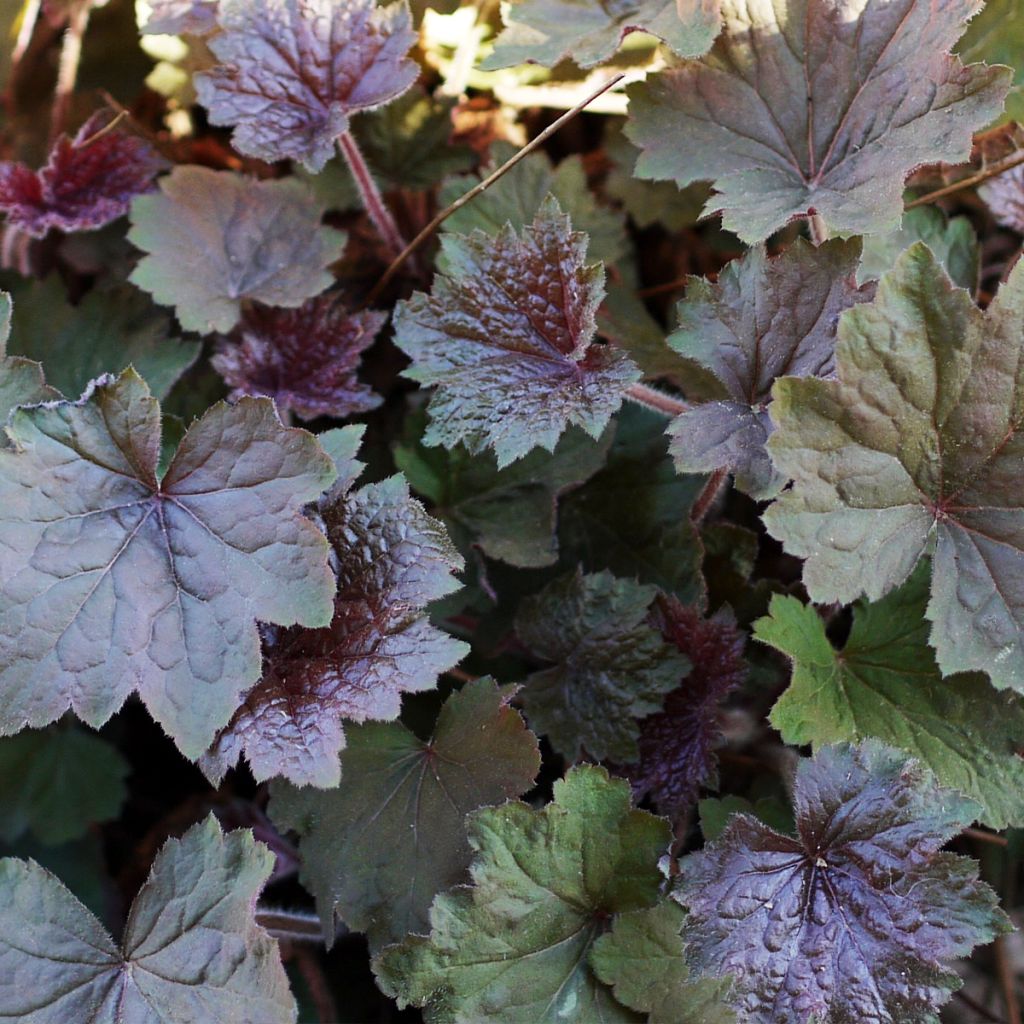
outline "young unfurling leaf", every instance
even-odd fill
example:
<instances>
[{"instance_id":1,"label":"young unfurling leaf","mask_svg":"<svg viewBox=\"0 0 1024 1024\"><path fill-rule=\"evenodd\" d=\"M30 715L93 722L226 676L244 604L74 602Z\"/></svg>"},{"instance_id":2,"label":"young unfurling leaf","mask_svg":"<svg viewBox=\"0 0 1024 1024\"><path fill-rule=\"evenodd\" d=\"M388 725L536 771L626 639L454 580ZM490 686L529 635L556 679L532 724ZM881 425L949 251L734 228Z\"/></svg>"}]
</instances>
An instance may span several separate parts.
<instances>
[{"instance_id":1,"label":"young unfurling leaf","mask_svg":"<svg viewBox=\"0 0 1024 1024\"><path fill-rule=\"evenodd\" d=\"M240 152L272 162L288 158L300 161L311 171L318 172L332 155L337 138L348 130L351 113L377 107L402 94L417 78L420 68L406 55L416 38L406 0L379 8L373 0L219 0L218 22L223 31L209 41L220 65L194 78L200 102L207 107L212 124L234 126L233 143Z\"/></svg>"},{"instance_id":2,"label":"young unfurling leaf","mask_svg":"<svg viewBox=\"0 0 1024 1024\"><path fill-rule=\"evenodd\" d=\"M764 522L790 553L806 558L803 579L812 600L850 602L863 594L875 601L903 582L933 543L931 599L927 611L941 672L987 671L995 686L1024 690L1024 481L1019 468L1024 444L1024 364L1019 356L1024 323L1024 267L1016 268L985 313L978 309L964 290L955 289L929 249L919 243L907 251L880 284L876 300L847 311L842 317L836 349L837 380L781 379L775 386L772 415L778 426L768 445L776 465L795 484L767 510Z\"/></svg>"},{"instance_id":3,"label":"young unfurling leaf","mask_svg":"<svg viewBox=\"0 0 1024 1024\"><path fill-rule=\"evenodd\" d=\"M706 59L686 62L631 88L629 137L642 149L636 173L645 178L674 180L681 187L700 180L713 181L717 192L707 203L706 212L723 211L723 224L750 244L761 241L794 218L817 213L828 232L843 236L883 231L899 226L904 179L916 166L929 161L960 161L969 155L972 131L982 128L1000 112L1010 79L1009 69L976 64L965 67L949 51L978 7L974 0L903 0L874 4L821 0L749 4L741 0L723 0L724 30Z\"/></svg>"},{"instance_id":4,"label":"young unfurling leaf","mask_svg":"<svg viewBox=\"0 0 1024 1024\"><path fill-rule=\"evenodd\" d=\"M765 445L771 429L768 411L773 383L781 376L830 376L833 370L836 328L841 311L874 296L874 286L857 287L855 279L860 253L859 243L829 242L817 249L799 240L780 255L771 259L760 246L726 267L715 285L696 278L677 308L679 326L667 343L686 359L713 374L724 389L724 399L696 404L675 418L668 431L672 439L670 449L679 472L706 472L726 466L734 473L737 487L758 500L773 496L786 480L772 467Z\"/></svg>"},{"instance_id":5,"label":"young unfurling leaf","mask_svg":"<svg viewBox=\"0 0 1024 1024\"><path fill-rule=\"evenodd\" d=\"M330 790L295 787L286 783L273 784L270 813L278 827L295 829L301 834L302 880L316 898L326 935L333 936L335 913L351 928L366 931L374 947L401 940L406 934L429 931L428 909L436 894L464 880L471 855L464 819L470 811L517 797L531 787L541 763L537 740L508 702L516 690L484 679L469 683L444 703L429 740L422 740L400 723L367 723L351 728L341 759L342 785Z\"/></svg>"},{"instance_id":6,"label":"young unfurling leaf","mask_svg":"<svg viewBox=\"0 0 1024 1024\"><path fill-rule=\"evenodd\" d=\"M846 1024L863 1021L935 1024L938 1008L961 982L949 962L1011 928L992 890L977 879L977 866L970 860L942 851L943 844L974 819L979 806L951 792L938 789L928 770L883 745L869 741L858 748L828 747L800 765L795 781L796 837L782 835L749 815L736 815L716 841L683 861L676 896L688 910L683 933L692 967L701 974L735 978L730 1000L744 1024Z\"/></svg>"},{"instance_id":7,"label":"young unfurling leaf","mask_svg":"<svg viewBox=\"0 0 1024 1024\"><path fill-rule=\"evenodd\" d=\"M428 1024L556 1024L561 1021L601 1021L610 1024L635 1024L638 1016L614 998L610 987L599 980L588 960L610 917L653 906L658 900L661 876L657 865L671 838L666 821L630 807L629 786L596 766L579 766L554 785L554 801L538 811L520 802L479 811L469 817L469 840L477 855L470 869L473 885L453 888L436 899L430 911L430 937L412 936L382 952L374 963L380 985L401 1002L424 1006Z\"/></svg>"},{"instance_id":8,"label":"young unfurling leaf","mask_svg":"<svg viewBox=\"0 0 1024 1024\"><path fill-rule=\"evenodd\" d=\"M259 678L260 652L256 621L319 626L329 621L334 584L325 537L300 511L332 482L335 470L311 434L283 427L267 399L244 399L234 406L216 405L186 431L163 478L156 477L161 435L159 406L134 370L100 380L79 402L60 402L16 410L6 428L12 447L0 451L0 734L53 722L70 708L90 725L100 726L134 690L187 757L197 758L231 717L246 689Z\"/></svg>"},{"instance_id":9,"label":"young unfurling leaf","mask_svg":"<svg viewBox=\"0 0 1024 1024\"><path fill-rule=\"evenodd\" d=\"M35 172L20 162L0 162L0 211L6 214L8 224L40 239L53 227L69 232L97 229L125 214L134 198L152 188L154 179L165 163L148 143L140 137L113 130L104 131L110 121L110 114L102 110L85 121L73 140L64 134L55 141L46 165Z\"/></svg>"},{"instance_id":10,"label":"young unfurling leaf","mask_svg":"<svg viewBox=\"0 0 1024 1024\"><path fill-rule=\"evenodd\" d=\"M377 407L382 400L366 385L358 381L356 374L363 351L372 345L387 316L376 311L350 312L335 294L314 297L296 310L252 306L244 312L236 337L223 341L211 363L233 389L232 399L248 394L273 398L279 410L288 410L309 421L323 415L344 418Z\"/></svg>"},{"instance_id":11,"label":"young unfurling leaf","mask_svg":"<svg viewBox=\"0 0 1024 1024\"><path fill-rule=\"evenodd\" d=\"M718 32L721 20L718 0L621 0L615 3L595 3L588 0L519 0L508 7L507 26L495 43L495 51L480 65L485 70L493 70L527 62L551 67L568 57L585 69L611 58L627 34L636 31L646 32L663 41L679 56L699 56L707 52Z\"/></svg>"},{"instance_id":12,"label":"young unfurling leaf","mask_svg":"<svg viewBox=\"0 0 1024 1024\"><path fill-rule=\"evenodd\" d=\"M602 296L602 269L585 265L586 237L574 232L553 198L547 199L532 224L519 235L508 225L493 239L478 230L468 236L444 235L441 269L431 296L419 293L399 305L395 317L395 342L414 362L405 375L424 385L437 385L428 408L431 419L424 442L449 446L462 442L473 455L492 447L502 468L537 447L553 450L560 434L572 423L598 438L630 385L641 377L640 371L623 352L594 342L596 310Z\"/></svg>"},{"instance_id":13,"label":"young unfurling leaf","mask_svg":"<svg viewBox=\"0 0 1024 1024\"><path fill-rule=\"evenodd\" d=\"M333 548L332 558L338 580L333 617L325 628L269 630L264 635L264 675L202 763L207 774L218 781L243 753L258 780L282 776L297 785L337 786L340 775L338 756L345 743L342 721L393 720L399 715L402 693L434 688L439 674L456 665L468 647L432 625L425 612L428 603L459 589L451 574L463 566L443 527L411 498L404 478L396 476L347 494L344 478L321 502L318 510Z\"/></svg>"},{"instance_id":14,"label":"young unfurling leaf","mask_svg":"<svg viewBox=\"0 0 1024 1024\"><path fill-rule=\"evenodd\" d=\"M172 1020L181 1024L294 1024L297 1013L275 939L254 921L255 901L273 867L273 854L247 831L222 832L212 815L178 839L169 839L155 859L147 881L136 896L121 941L116 943L101 924L54 876L31 860L0 859L0 1018L27 1024L64 1024L70 1020L143 1024Z\"/></svg>"},{"instance_id":15,"label":"young unfurling leaf","mask_svg":"<svg viewBox=\"0 0 1024 1024\"><path fill-rule=\"evenodd\" d=\"M183 328L201 333L229 332L240 319L242 300L251 299L275 306L296 307L328 287L335 279L325 270L340 254L346 236L320 224L322 211L306 187L294 179L261 181L197 166L179 166L160 182L160 193L137 198L132 206L132 228L127 238L146 253L130 279L160 303L173 306Z\"/></svg>"}]
</instances>

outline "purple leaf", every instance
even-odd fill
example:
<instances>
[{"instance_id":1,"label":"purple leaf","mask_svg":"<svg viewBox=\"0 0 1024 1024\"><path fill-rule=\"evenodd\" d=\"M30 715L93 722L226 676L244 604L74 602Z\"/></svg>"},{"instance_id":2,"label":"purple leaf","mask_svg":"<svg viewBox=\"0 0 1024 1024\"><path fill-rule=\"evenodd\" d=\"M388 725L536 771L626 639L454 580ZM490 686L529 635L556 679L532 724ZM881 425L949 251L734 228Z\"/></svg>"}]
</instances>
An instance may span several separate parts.
<instances>
[{"instance_id":1,"label":"purple leaf","mask_svg":"<svg viewBox=\"0 0 1024 1024\"><path fill-rule=\"evenodd\" d=\"M1011 928L991 888L978 880L976 863L941 850L944 844L975 818L979 806L951 791L938 789L927 768L872 740L858 747L828 747L800 765L795 784L796 838L780 834L752 816L737 814L715 842L683 861L677 898L690 910L683 929L692 966L701 973L735 979L731 1000L746 1024L862 1024L866 1021L935 1024L938 1008L961 982L947 963Z\"/></svg>"},{"instance_id":2,"label":"purple leaf","mask_svg":"<svg viewBox=\"0 0 1024 1024\"><path fill-rule=\"evenodd\" d=\"M999 223L1020 234L1024 234L1024 164L1020 164L1001 174L994 176L979 187L978 193Z\"/></svg>"},{"instance_id":3,"label":"purple leaf","mask_svg":"<svg viewBox=\"0 0 1024 1024\"><path fill-rule=\"evenodd\" d=\"M140 27L143 34L167 34L174 35L187 34L205 37L217 29L218 0L148 0L149 15L145 24Z\"/></svg>"},{"instance_id":4,"label":"purple leaf","mask_svg":"<svg viewBox=\"0 0 1024 1024\"><path fill-rule=\"evenodd\" d=\"M603 293L601 267L585 266L586 236L575 232L554 198L548 197L521 237L507 224L494 239L480 231L442 237L441 270L430 296L418 293L398 306L395 317L396 344L414 361L406 376L425 385L437 385L428 409L431 419L424 443L452 447L462 442L473 455L492 447L502 468L539 446L552 452L561 433L573 423L597 439L620 404L625 390L642 375L624 352L594 342L596 310Z\"/></svg>"},{"instance_id":5,"label":"purple leaf","mask_svg":"<svg viewBox=\"0 0 1024 1024\"><path fill-rule=\"evenodd\" d=\"M155 176L167 164L144 139L114 130L99 134L110 122L110 113L101 110L87 120L73 139L63 134L55 141L46 165L37 172L18 162L0 162L0 210L7 214L8 224L40 239L52 228L72 232L96 229L126 214L134 197L151 189Z\"/></svg>"},{"instance_id":6,"label":"purple leaf","mask_svg":"<svg viewBox=\"0 0 1024 1024\"><path fill-rule=\"evenodd\" d=\"M336 295L327 294L311 299L296 310L254 306L245 311L235 339L225 339L211 362L233 390L231 398L260 394L274 399L279 409L292 411L307 421L320 416L343 418L378 407L382 399L358 380L356 374L362 352L372 344L388 315L373 311L350 313Z\"/></svg>"},{"instance_id":7,"label":"purple leaf","mask_svg":"<svg viewBox=\"0 0 1024 1024\"><path fill-rule=\"evenodd\" d=\"M297 785L336 786L340 777L338 756L344 745L342 721L393 720L399 715L402 693L434 688L439 674L457 664L468 647L429 624L425 606L459 587L450 574L463 566L444 529L409 494L404 478L396 476L346 495L333 491L319 506L333 550L338 583L333 620L326 629L267 630L264 640L264 675L204 760L204 772L217 781L243 753L258 780L281 775Z\"/></svg>"},{"instance_id":8,"label":"purple leaf","mask_svg":"<svg viewBox=\"0 0 1024 1024\"><path fill-rule=\"evenodd\" d=\"M403 93L418 78L419 66L406 55L416 38L406 0L380 8L372 0L220 0L219 21L223 31L208 44L222 64L194 78L200 102L207 107L212 124L235 126L233 142L239 152L272 162L288 158L300 161L312 172L319 172L333 153L336 139L348 130L351 113L381 106Z\"/></svg>"},{"instance_id":9,"label":"purple leaf","mask_svg":"<svg viewBox=\"0 0 1024 1024\"><path fill-rule=\"evenodd\" d=\"M639 764L623 766L620 771L630 779L637 800L648 794L662 812L675 816L695 802L701 786L716 772L714 745L719 736L718 707L722 700L744 680L747 668L743 660L744 637L730 618L718 617L709 620L671 596L659 595L651 609L650 621L693 665L680 686L665 697L664 709L640 721Z\"/></svg>"}]
</instances>

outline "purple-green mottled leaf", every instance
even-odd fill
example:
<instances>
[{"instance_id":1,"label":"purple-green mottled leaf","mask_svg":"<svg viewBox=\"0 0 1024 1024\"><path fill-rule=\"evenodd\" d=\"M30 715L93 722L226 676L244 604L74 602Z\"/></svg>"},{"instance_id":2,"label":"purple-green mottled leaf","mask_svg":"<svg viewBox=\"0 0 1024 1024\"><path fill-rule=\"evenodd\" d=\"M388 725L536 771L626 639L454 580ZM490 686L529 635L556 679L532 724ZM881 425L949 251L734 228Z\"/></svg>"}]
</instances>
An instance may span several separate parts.
<instances>
[{"instance_id":1,"label":"purple-green mottled leaf","mask_svg":"<svg viewBox=\"0 0 1024 1024\"><path fill-rule=\"evenodd\" d=\"M422 740L400 723L368 723L351 728L341 759L341 785L328 791L274 783L269 812L279 827L295 829L301 834L302 882L315 896L327 936L333 937L335 914L351 928L366 932L375 948L401 939L407 934L429 931L428 910L436 894L464 880L471 856L464 820L471 811L519 796L531 787L541 763L537 741L508 702L517 688L497 686L486 678L469 683L444 703L430 739Z\"/></svg>"},{"instance_id":2,"label":"purple-green mottled leaf","mask_svg":"<svg viewBox=\"0 0 1024 1024\"><path fill-rule=\"evenodd\" d=\"M640 727L636 719L660 711L665 694L677 687L692 665L689 659L646 620L656 588L617 578L608 572L585 575L579 570L554 581L538 594L522 601L516 620L516 634L533 656L554 664L529 676L523 688L523 704L532 727L547 737L556 750L573 760L584 752L597 759L611 758L621 763L638 759Z\"/></svg>"},{"instance_id":3,"label":"purple-green mottled leaf","mask_svg":"<svg viewBox=\"0 0 1024 1024\"><path fill-rule=\"evenodd\" d=\"M345 744L342 721L393 720L399 715L402 693L433 689L441 673L455 666L468 650L467 645L432 626L426 613L427 604L459 588L452 574L463 566L442 525L427 514L420 503L411 498L404 478L395 476L344 495L337 487L321 503L318 511L333 549L332 560L338 580L333 618L327 627L264 631L264 677L246 697L233 720L203 760L204 771L217 782L243 754L258 781L281 775L298 786L336 787L340 776L339 755Z\"/></svg>"},{"instance_id":4,"label":"purple-green mottled leaf","mask_svg":"<svg viewBox=\"0 0 1024 1024\"><path fill-rule=\"evenodd\" d=\"M770 259L762 247L750 250L742 259L729 263L715 284L695 278L677 308L679 326L667 342L681 356L714 375L724 390L724 399L694 405L675 418L669 428L670 451L680 472L707 472L721 468L732 470L738 488L759 500L773 496L786 481L773 467L765 446L771 427L768 412L774 380L782 376L828 377L833 373L836 329L840 312L873 296L874 286L857 287L855 277L861 250L859 242L829 242L818 248L799 240L778 256Z\"/></svg>"},{"instance_id":5,"label":"purple-green mottled leaf","mask_svg":"<svg viewBox=\"0 0 1024 1024\"><path fill-rule=\"evenodd\" d=\"M437 385L428 408L431 421L424 439L427 444L464 445L473 455L492 447L502 468L537 447L553 450L560 435L570 425L580 426L596 440L620 405L626 388L642 375L625 353L594 342L596 310L602 295L602 269L585 265L586 237L574 232L553 198L544 202L534 221L519 235L508 225L492 239L479 230L468 236L444 235L441 269L430 296L418 293L398 306L395 322L396 343L414 362L405 375L426 386Z\"/></svg>"},{"instance_id":6,"label":"purple-green mottled leaf","mask_svg":"<svg viewBox=\"0 0 1024 1024\"><path fill-rule=\"evenodd\" d=\"M351 113L377 107L402 94L418 78L419 66L406 55L416 38L406 0L379 8L373 0L219 0L218 21L222 31L208 43L221 64L194 78L200 103L207 107L212 124L234 126L233 143L239 152L272 162L286 158L300 161L311 171L318 172L332 155L337 138L348 130Z\"/></svg>"},{"instance_id":7,"label":"purple-green mottled leaf","mask_svg":"<svg viewBox=\"0 0 1024 1024\"><path fill-rule=\"evenodd\" d=\"M99 921L54 876L31 860L0 859L0 1018L25 1024L67 1024L72 1021L126 1024L212 1024L295 1024L296 1010L276 942L254 920L255 901L273 867L273 854L248 831L222 832L212 815L178 839L169 839L157 856L148 878L135 898L121 942L115 943Z\"/></svg>"},{"instance_id":8,"label":"purple-green mottled leaf","mask_svg":"<svg viewBox=\"0 0 1024 1024\"><path fill-rule=\"evenodd\" d=\"M890 230L899 226L904 178L922 162L959 162L969 155L972 132L986 126L1000 111L1012 73L1007 69L976 64L965 67L949 52L980 5L974 0L874 0L860 5L849 0L800 0L796 3L723 0L724 31L703 61L688 61L631 88L629 137L643 150L636 170L639 177L674 181L681 187L700 180L713 181L716 191L704 209L723 212L723 225L749 243L761 241L793 219L816 212L828 232L844 236Z\"/></svg>"},{"instance_id":9,"label":"purple-green mottled leaf","mask_svg":"<svg viewBox=\"0 0 1024 1024\"><path fill-rule=\"evenodd\" d=\"M494 70L528 62L551 67L568 57L585 69L611 59L627 34L636 31L649 33L664 42L679 56L698 56L707 52L719 30L721 19L718 0L614 0L608 3L589 0L517 0L508 7L506 27L496 41L494 52L480 64L483 70Z\"/></svg>"},{"instance_id":10,"label":"purple-green mottled leaf","mask_svg":"<svg viewBox=\"0 0 1024 1024\"><path fill-rule=\"evenodd\" d=\"M736 815L719 838L701 852L684 859L676 896L689 911L683 931L692 968L704 975L735 978L731 1001L744 1024L934 1024L940 1006L961 982L949 963L1011 927L998 907L996 894L978 879L975 862L941 850L947 841L975 818L979 805L938 787L925 767L876 742L857 747L829 747L801 763L795 782L796 837L780 834L749 815Z\"/></svg>"},{"instance_id":11,"label":"purple-green mottled leaf","mask_svg":"<svg viewBox=\"0 0 1024 1024\"><path fill-rule=\"evenodd\" d=\"M610 988L598 979L588 961L594 943L613 916L653 906L658 900L662 878L657 865L671 838L667 822L631 807L628 785L595 766L578 766L554 784L554 802L539 810L518 802L479 811L469 817L469 840L477 855L470 869L472 885L453 888L433 901L430 936L412 936L380 953L374 964L380 986L400 1002L423 1006L427 1024L559 1024L566 1021L636 1024L644 1019L614 998Z\"/></svg>"},{"instance_id":12,"label":"purple-green mottled leaf","mask_svg":"<svg viewBox=\"0 0 1024 1024\"><path fill-rule=\"evenodd\" d=\"M311 434L283 427L267 399L244 399L234 406L217 404L187 430L162 480L155 473L160 450L160 409L142 380L130 369L117 378L103 378L78 402L60 402L15 411L7 427L12 447L0 453L0 731L5 734L54 721L70 708L90 725L100 726L134 690L187 757L197 758L230 718L245 692L260 676L260 649L256 620L318 627L329 620L334 585L325 537L300 511L334 480L335 470Z\"/></svg>"},{"instance_id":13,"label":"purple-green mottled leaf","mask_svg":"<svg viewBox=\"0 0 1024 1024\"><path fill-rule=\"evenodd\" d=\"M325 268L340 256L346 236L320 224L322 210L306 187L295 179L263 181L197 166L179 166L161 180L159 193L138 197L132 205L129 240L146 252L129 279L161 304L173 306L183 328L201 333L229 332L240 319L243 300L250 299L274 306L295 307L327 288L334 280Z\"/></svg>"},{"instance_id":14,"label":"purple-green mottled leaf","mask_svg":"<svg viewBox=\"0 0 1024 1024\"><path fill-rule=\"evenodd\" d=\"M1024 267L1015 270L985 313L975 306L967 292L954 287L928 248L918 242L899 259L894 270L882 279L876 300L843 314L836 349L837 380L785 379L776 383L772 413L778 427L768 445L777 468L795 484L767 510L764 522L790 553L805 558L804 582L813 601L847 603L862 595L876 601L905 580L922 555L934 549L930 604L931 638L942 674L984 670L995 686L1024 690L1024 478L1020 471L1024 442L1024 368L1020 340L1024 327Z\"/></svg>"}]
</instances>

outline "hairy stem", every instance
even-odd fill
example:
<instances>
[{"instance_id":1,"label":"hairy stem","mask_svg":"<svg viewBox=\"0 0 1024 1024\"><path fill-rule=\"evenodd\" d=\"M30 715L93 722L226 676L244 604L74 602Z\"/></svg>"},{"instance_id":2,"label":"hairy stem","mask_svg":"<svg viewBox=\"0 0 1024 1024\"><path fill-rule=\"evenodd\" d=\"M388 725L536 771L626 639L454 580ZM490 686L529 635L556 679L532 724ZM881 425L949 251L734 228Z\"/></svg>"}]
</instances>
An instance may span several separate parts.
<instances>
[{"instance_id":1,"label":"hairy stem","mask_svg":"<svg viewBox=\"0 0 1024 1024\"><path fill-rule=\"evenodd\" d=\"M294 963L306 984L321 1024L328 1024L339 1019L336 1003L318 956L307 948L297 947L294 952Z\"/></svg>"},{"instance_id":2,"label":"hairy stem","mask_svg":"<svg viewBox=\"0 0 1024 1024\"><path fill-rule=\"evenodd\" d=\"M637 383L630 386L625 393L626 398L651 410L673 418L687 410L688 405L680 399L657 389L641 383Z\"/></svg>"},{"instance_id":3,"label":"hairy stem","mask_svg":"<svg viewBox=\"0 0 1024 1024\"><path fill-rule=\"evenodd\" d=\"M1004 935L1000 935L994 940L993 947L998 977L1008 1024L1022 1024L1020 1003L1016 988L1016 972L1009 956Z\"/></svg>"},{"instance_id":4,"label":"hairy stem","mask_svg":"<svg viewBox=\"0 0 1024 1024\"><path fill-rule=\"evenodd\" d=\"M90 17L91 0L78 0L70 9L68 24L63 37L54 96L51 121L51 141L55 140L63 131L75 86L80 63L84 37Z\"/></svg>"},{"instance_id":5,"label":"hairy stem","mask_svg":"<svg viewBox=\"0 0 1024 1024\"><path fill-rule=\"evenodd\" d=\"M541 145L565 124L576 116L598 97L612 88L625 78L625 74L618 74L560 117L489 176L472 188L435 216L395 258L367 297L365 305L371 305L387 286L410 255L432 236L439 226L452 215L500 179L504 174Z\"/></svg>"},{"instance_id":6,"label":"hairy stem","mask_svg":"<svg viewBox=\"0 0 1024 1024\"><path fill-rule=\"evenodd\" d=\"M321 943L324 938L322 925L317 915L299 911L284 910L260 906L256 909L256 922L276 938L291 941Z\"/></svg>"},{"instance_id":7,"label":"hairy stem","mask_svg":"<svg viewBox=\"0 0 1024 1024\"><path fill-rule=\"evenodd\" d=\"M351 132L347 131L338 138L338 147L352 174L366 210L381 237L392 253L399 253L405 246L405 242L390 211L387 207L361 152Z\"/></svg>"},{"instance_id":8,"label":"hairy stem","mask_svg":"<svg viewBox=\"0 0 1024 1024\"><path fill-rule=\"evenodd\" d=\"M807 220L810 237L815 246L819 246L828 239L829 235L824 220L820 215L815 213L808 216Z\"/></svg>"},{"instance_id":9,"label":"hairy stem","mask_svg":"<svg viewBox=\"0 0 1024 1024\"><path fill-rule=\"evenodd\" d=\"M9 74L13 76L16 72L17 68L29 47L42 5L41 0L28 0L23 9L21 22L15 44L11 52L11 69Z\"/></svg>"},{"instance_id":10,"label":"hairy stem","mask_svg":"<svg viewBox=\"0 0 1024 1024\"><path fill-rule=\"evenodd\" d=\"M1024 162L1024 151L1020 151L972 175L919 197L906 204L907 210L923 205L931 203L946 196L981 183L991 178L1001 175Z\"/></svg>"},{"instance_id":11,"label":"hairy stem","mask_svg":"<svg viewBox=\"0 0 1024 1024\"><path fill-rule=\"evenodd\" d=\"M713 472L691 508L691 520L695 525L701 523L728 482L728 469L721 468Z\"/></svg>"}]
</instances>

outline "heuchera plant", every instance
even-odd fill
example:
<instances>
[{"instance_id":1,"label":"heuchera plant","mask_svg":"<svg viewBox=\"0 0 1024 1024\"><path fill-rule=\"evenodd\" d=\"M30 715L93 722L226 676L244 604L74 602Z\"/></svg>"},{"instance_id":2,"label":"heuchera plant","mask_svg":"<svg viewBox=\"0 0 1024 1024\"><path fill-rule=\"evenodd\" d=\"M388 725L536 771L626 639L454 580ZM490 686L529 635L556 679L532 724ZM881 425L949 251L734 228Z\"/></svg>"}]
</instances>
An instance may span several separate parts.
<instances>
[{"instance_id":1,"label":"heuchera plant","mask_svg":"<svg viewBox=\"0 0 1024 1024\"><path fill-rule=\"evenodd\" d=\"M1024 181L1024 0L515 0L503 5L431 0L65 0L3 8L0 240L0 1020L20 1024L941 1024L1020 1024L1024 958L1011 933L1024 911Z\"/></svg>"}]
</instances>

